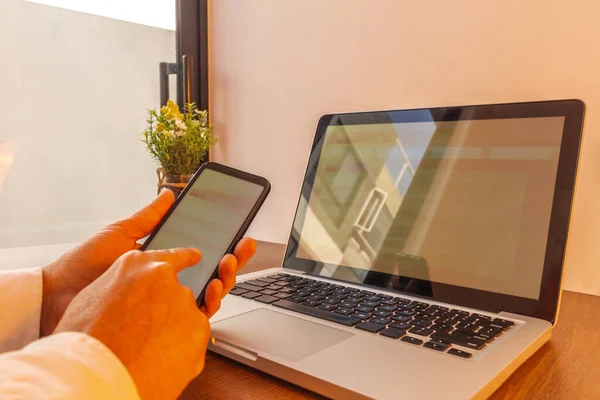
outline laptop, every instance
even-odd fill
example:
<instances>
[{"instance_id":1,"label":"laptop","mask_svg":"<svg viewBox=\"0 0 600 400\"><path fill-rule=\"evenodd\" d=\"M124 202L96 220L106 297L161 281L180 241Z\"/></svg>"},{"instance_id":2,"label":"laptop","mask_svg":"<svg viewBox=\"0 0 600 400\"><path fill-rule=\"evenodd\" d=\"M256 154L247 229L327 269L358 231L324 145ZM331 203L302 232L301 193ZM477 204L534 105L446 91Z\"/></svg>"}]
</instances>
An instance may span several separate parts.
<instances>
[{"instance_id":1,"label":"laptop","mask_svg":"<svg viewBox=\"0 0 600 400\"><path fill-rule=\"evenodd\" d=\"M282 266L241 276L212 322L212 351L330 398L418 399L467 399L488 397L529 357L549 339L558 316L562 277L584 116L584 104L577 100L448 107L325 115L319 120Z\"/></svg>"}]
</instances>

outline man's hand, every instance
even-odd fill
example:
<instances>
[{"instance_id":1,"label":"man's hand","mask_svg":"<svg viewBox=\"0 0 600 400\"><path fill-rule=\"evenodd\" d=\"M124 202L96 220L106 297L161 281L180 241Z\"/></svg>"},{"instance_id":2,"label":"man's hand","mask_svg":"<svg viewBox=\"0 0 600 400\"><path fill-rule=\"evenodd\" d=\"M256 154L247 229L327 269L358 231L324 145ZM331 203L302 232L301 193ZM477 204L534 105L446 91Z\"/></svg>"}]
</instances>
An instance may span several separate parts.
<instances>
[{"instance_id":1,"label":"man's hand","mask_svg":"<svg viewBox=\"0 0 600 400\"><path fill-rule=\"evenodd\" d=\"M108 271L84 289L74 298L57 327L56 332L72 331L85 333L97 339L111 349L129 371L142 399L175 399L192 379L200 373L204 366L205 354L210 336L209 315L197 308L196 301L191 290L179 284L177 276L178 272L199 262L201 258L200 251L193 249L176 249L141 252L132 251L119 258ZM208 303L220 300L222 283L213 286L213 298Z\"/></svg>"},{"instance_id":2,"label":"man's hand","mask_svg":"<svg viewBox=\"0 0 600 400\"><path fill-rule=\"evenodd\" d=\"M110 225L82 244L68 252L58 260L43 269L43 296L40 332L42 336L51 334L62 317L66 309L76 295L99 277L122 255L139 247L136 242L149 235L172 205L174 201L173 193L167 190L162 192L151 204L129 218ZM219 279L210 283L207 290L205 311L210 316L216 312L220 305L220 299L235 285L235 274L254 254L257 244L251 239L243 239L237 246L233 255L225 256L219 266Z\"/></svg>"}]
</instances>

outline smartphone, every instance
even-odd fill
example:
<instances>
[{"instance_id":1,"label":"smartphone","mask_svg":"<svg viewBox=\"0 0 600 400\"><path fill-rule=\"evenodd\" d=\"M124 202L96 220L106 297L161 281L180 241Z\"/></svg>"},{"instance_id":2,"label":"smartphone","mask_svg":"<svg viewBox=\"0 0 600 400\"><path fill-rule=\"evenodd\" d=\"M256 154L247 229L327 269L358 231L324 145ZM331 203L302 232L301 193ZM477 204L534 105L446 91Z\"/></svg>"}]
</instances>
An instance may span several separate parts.
<instances>
[{"instance_id":1,"label":"smartphone","mask_svg":"<svg viewBox=\"0 0 600 400\"><path fill-rule=\"evenodd\" d=\"M233 252L236 245L242 238L270 192L270 184L268 180L218 163L209 162L202 165L153 232L143 244L142 250L154 250L187 247L199 248L203 256L199 263L178 273L178 278L181 284L190 288L193 292L199 307L203 306L205 290L209 282L218 276L218 265L223 256Z\"/></svg>"}]
</instances>

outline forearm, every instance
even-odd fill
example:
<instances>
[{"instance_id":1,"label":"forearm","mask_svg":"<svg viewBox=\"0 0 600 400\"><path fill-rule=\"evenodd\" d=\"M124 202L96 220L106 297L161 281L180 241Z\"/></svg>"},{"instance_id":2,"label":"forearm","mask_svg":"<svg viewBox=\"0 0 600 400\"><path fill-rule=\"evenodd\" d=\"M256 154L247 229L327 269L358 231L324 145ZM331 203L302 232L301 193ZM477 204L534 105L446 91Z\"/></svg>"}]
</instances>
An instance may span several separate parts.
<instances>
[{"instance_id":1,"label":"forearm","mask_svg":"<svg viewBox=\"0 0 600 400\"><path fill-rule=\"evenodd\" d=\"M50 336L36 341L19 351L6 353L0 356L0 398L9 400L14 399L32 399L47 398L100 400L107 399L138 400L139 398L135 385L128 372L116 356L100 342L84 334L68 332Z\"/></svg>"},{"instance_id":2,"label":"forearm","mask_svg":"<svg viewBox=\"0 0 600 400\"><path fill-rule=\"evenodd\" d=\"M0 306L2 310L2 323L0 323L0 353L19 349L39 337L42 296L42 273L40 269L0 271Z\"/></svg>"}]
</instances>

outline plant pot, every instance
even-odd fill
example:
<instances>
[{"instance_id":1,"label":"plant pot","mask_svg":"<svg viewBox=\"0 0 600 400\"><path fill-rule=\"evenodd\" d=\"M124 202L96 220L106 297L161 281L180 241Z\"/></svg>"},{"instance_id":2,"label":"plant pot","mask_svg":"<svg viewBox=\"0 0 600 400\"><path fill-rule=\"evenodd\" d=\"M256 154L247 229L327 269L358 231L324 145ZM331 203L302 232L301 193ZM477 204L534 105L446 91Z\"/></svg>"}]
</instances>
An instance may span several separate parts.
<instances>
[{"instance_id":1,"label":"plant pot","mask_svg":"<svg viewBox=\"0 0 600 400\"><path fill-rule=\"evenodd\" d=\"M174 194L176 198L181 194L193 176L193 174L177 175L172 174L168 174L163 168L157 168L158 182L158 195L164 190L171 190Z\"/></svg>"}]
</instances>

